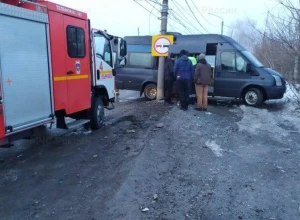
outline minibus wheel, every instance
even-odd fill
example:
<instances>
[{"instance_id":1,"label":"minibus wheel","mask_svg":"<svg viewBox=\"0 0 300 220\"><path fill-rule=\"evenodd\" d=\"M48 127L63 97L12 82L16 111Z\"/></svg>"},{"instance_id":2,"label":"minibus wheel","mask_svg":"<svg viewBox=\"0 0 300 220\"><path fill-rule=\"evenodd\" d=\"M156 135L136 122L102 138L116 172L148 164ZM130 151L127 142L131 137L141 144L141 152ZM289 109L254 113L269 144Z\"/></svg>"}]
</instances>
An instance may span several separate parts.
<instances>
[{"instance_id":1,"label":"minibus wheel","mask_svg":"<svg viewBox=\"0 0 300 220\"><path fill-rule=\"evenodd\" d=\"M155 100L157 95L157 88L156 84L152 83L151 83L147 85L146 85L144 89L144 94L146 98L146 99L151 100Z\"/></svg>"},{"instance_id":2,"label":"minibus wheel","mask_svg":"<svg viewBox=\"0 0 300 220\"><path fill-rule=\"evenodd\" d=\"M246 90L243 95L243 100L246 105L251 106L257 107L261 106L264 100L264 98L263 94L261 90L256 88L250 88Z\"/></svg>"}]
</instances>

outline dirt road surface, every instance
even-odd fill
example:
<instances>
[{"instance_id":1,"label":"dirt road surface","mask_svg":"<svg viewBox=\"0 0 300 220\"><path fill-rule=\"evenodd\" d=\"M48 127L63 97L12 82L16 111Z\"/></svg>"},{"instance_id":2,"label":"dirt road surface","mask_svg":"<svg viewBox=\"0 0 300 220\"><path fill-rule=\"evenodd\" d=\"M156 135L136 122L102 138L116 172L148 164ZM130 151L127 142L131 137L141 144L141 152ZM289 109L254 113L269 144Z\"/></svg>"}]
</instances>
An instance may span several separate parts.
<instances>
[{"instance_id":1,"label":"dirt road surface","mask_svg":"<svg viewBox=\"0 0 300 220\"><path fill-rule=\"evenodd\" d=\"M116 104L116 109L107 113L107 127L91 133L78 132L67 136L29 141L18 147L10 149L0 149L0 219L6 220L33 219L97 219L110 220L174 219L232 220L237 219L300 220L300 166L299 159L300 153L299 118L287 113L282 104L270 104L261 109L250 108L231 102L219 102L211 101L209 112L199 112L192 109L185 112L180 111L176 106L168 107L159 102L147 102L142 99L132 100L130 99Z\"/></svg>"}]
</instances>

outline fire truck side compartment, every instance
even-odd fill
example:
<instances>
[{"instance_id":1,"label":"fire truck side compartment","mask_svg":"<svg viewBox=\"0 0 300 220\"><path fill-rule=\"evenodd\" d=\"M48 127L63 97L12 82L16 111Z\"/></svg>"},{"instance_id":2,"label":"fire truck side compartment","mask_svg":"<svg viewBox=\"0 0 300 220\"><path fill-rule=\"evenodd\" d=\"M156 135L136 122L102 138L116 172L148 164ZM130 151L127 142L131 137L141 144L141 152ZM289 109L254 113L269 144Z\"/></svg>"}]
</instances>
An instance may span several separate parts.
<instances>
[{"instance_id":1,"label":"fire truck side compartment","mask_svg":"<svg viewBox=\"0 0 300 220\"><path fill-rule=\"evenodd\" d=\"M1 84L3 96L3 102L4 122L8 132L16 131L36 126L40 124L49 122L53 120L53 105L51 89L51 85L52 81L51 77L48 40L48 18L47 14L33 11L22 8L0 3L0 56Z\"/></svg>"}]
</instances>

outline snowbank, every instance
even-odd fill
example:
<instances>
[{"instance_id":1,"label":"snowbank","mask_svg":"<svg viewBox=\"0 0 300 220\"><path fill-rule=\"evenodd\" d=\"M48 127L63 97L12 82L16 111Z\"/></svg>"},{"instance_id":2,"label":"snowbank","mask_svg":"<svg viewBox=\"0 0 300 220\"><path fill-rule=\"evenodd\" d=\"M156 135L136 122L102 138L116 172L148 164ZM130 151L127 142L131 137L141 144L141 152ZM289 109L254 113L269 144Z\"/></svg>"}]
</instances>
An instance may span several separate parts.
<instances>
[{"instance_id":1,"label":"snowbank","mask_svg":"<svg viewBox=\"0 0 300 220\"><path fill-rule=\"evenodd\" d=\"M283 99L278 101L280 102L284 102L284 105L285 103L287 109L292 110L297 110L300 106L300 85L298 84L294 86L290 84L287 84L287 91Z\"/></svg>"},{"instance_id":2,"label":"snowbank","mask_svg":"<svg viewBox=\"0 0 300 220\"><path fill-rule=\"evenodd\" d=\"M240 108L242 111L242 117L241 121L237 122L240 131L244 131L249 133L253 135L258 135L262 132L267 132L275 139L279 141L283 140L292 133L296 133L300 132L300 85L295 86L287 85L287 91L283 99L279 100L272 101L268 101L266 107L262 109L249 107L244 105L240 106Z\"/></svg>"}]
</instances>

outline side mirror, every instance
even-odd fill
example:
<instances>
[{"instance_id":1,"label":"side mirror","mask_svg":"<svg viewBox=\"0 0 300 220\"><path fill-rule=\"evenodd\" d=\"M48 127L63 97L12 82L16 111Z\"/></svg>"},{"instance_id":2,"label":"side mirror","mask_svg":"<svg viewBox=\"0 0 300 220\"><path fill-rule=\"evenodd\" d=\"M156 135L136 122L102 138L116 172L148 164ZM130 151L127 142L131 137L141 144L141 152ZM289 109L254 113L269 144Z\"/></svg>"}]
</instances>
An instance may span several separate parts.
<instances>
[{"instance_id":1,"label":"side mirror","mask_svg":"<svg viewBox=\"0 0 300 220\"><path fill-rule=\"evenodd\" d=\"M126 57L122 57L124 58L120 61L120 66L125 66L127 62L127 61Z\"/></svg>"},{"instance_id":2,"label":"side mirror","mask_svg":"<svg viewBox=\"0 0 300 220\"><path fill-rule=\"evenodd\" d=\"M116 76L116 69L113 69L112 71L112 75L115 76Z\"/></svg>"},{"instance_id":3,"label":"side mirror","mask_svg":"<svg viewBox=\"0 0 300 220\"><path fill-rule=\"evenodd\" d=\"M116 53L114 51L112 55L113 57L113 62L116 66L116 61L117 63L116 58Z\"/></svg>"},{"instance_id":4,"label":"side mirror","mask_svg":"<svg viewBox=\"0 0 300 220\"><path fill-rule=\"evenodd\" d=\"M125 40L121 38L120 47L120 55L121 57L125 57L127 54L127 44Z\"/></svg>"},{"instance_id":5,"label":"side mirror","mask_svg":"<svg viewBox=\"0 0 300 220\"><path fill-rule=\"evenodd\" d=\"M122 57L120 61L120 58L119 58L117 63L114 69L115 70L122 68L126 65L127 61L126 57L123 57L123 59Z\"/></svg>"},{"instance_id":6,"label":"side mirror","mask_svg":"<svg viewBox=\"0 0 300 220\"><path fill-rule=\"evenodd\" d=\"M116 38L115 37L113 41L114 45L118 45L118 39Z\"/></svg>"}]
</instances>

